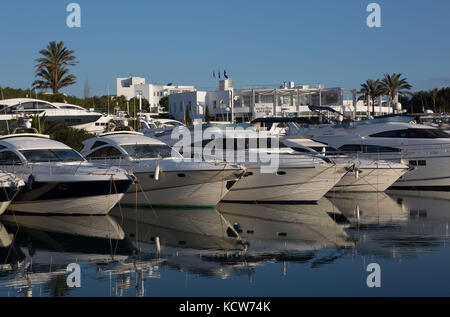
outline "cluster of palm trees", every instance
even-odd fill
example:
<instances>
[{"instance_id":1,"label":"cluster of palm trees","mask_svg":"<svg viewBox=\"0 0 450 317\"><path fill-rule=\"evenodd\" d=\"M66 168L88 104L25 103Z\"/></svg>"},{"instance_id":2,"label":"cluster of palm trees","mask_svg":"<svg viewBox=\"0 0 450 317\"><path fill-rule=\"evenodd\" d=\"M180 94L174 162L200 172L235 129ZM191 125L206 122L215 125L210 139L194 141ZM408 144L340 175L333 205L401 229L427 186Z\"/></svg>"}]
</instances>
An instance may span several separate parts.
<instances>
[{"instance_id":1,"label":"cluster of palm trees","mask_svg":"<svg viewBox=\"0 0 450 317\"><path fill-rule=\"evenodd\" d=\"M411 95L410 89L413 87L408 83L406 78L402 77L402 73L393 73L392 75L384 74L384 78L375 80L369 78L365 83L361 84L361 90L358 92L363 95L359 99L370 100L372 105L372 116L376 115L375 114L375 100L379 97L384 96L388 96L390 101L391 107L397 101L399 96Z\"/></svg>"}]
</instances>

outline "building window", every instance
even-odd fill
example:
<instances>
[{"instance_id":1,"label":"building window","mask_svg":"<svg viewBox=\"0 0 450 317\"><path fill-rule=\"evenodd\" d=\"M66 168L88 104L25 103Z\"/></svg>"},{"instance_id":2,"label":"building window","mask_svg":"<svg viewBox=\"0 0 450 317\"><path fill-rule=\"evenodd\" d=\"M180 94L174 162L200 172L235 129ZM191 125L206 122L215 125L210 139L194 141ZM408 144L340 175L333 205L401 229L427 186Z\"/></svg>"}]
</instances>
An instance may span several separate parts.
<instances>
[{"instance_id":1,"label":"building window","mask_svg":"<svg viewBox=\"0 0 450 317\"><path fill-rule=\"evenodd\" d=\"M213 102L213 109L216 109L217 107L217 102L215 99Z\"/></svg>"}]
</instances>

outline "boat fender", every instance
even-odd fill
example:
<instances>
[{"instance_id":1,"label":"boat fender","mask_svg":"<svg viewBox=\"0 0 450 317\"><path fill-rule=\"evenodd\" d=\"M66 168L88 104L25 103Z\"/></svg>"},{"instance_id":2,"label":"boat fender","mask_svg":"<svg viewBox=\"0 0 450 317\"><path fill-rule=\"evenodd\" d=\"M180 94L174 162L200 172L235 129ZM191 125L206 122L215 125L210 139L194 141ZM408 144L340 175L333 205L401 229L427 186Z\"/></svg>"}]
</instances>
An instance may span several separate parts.
<instances>
[{"instance_id":1,"label":"boat fender","mask_svg":"<svg viewBox=\"0 0 450 317\"><path fill-rule=\"evenodd\" d=\"M31 173L28 178L28 180L27 185L29 190L31 191L33 187L33 184L35 179L33 175Z\"/></svg>"}]
</instances>

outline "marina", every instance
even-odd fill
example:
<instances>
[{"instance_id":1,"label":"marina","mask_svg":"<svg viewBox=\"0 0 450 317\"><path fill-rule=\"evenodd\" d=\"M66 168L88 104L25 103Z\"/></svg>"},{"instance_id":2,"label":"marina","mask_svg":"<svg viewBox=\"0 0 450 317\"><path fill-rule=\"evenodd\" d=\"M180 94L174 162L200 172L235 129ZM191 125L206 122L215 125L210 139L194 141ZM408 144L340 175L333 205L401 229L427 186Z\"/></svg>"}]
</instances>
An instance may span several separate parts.
<instances>
[{"instance_id":1,"label":"marina","mask_svg":"<svg viewBox=\"0 0 450 317\"><path fill-rule=\"evenodd\" d=\"M306 306L351 309L359 302L352 297L380 297L380 304L362 300L364 306L385 309L385 298L396 297L450 297L450 74L450 42L441 40L448 37L450 1L393 1L296 1L208 1L201 4L179 0L130 2L80 1L63 4L4 1L0 26L4 32L0 63L0 299L20 306L26 302L49 302L54 309L59 300L46 297L64 297L63 312L70 303L88 297L103 298L98 308L124 306L127 311L143 302L145 307L169 314L189 311L211 315L230 312L305 311ZM396 306L415 308L421 302L414 300Z\"/></svg>"},{"instance_id":2,"label":"marina","mask_svg":"<svg viewBox=\"0 0 450 317\"><path fill-rule=\"evenodd\" d=\"M95 288L97 296L229 296L242 294L236 288L251 296L270 295L272 288L278 288L276 295L289 294L294 286L286 278L308 275L316 277L301 280L302 286L295 293L315 294L316 290L327 284L327 295L365 295L363 279L357 284L354 275L345 281L341 280L352 267L362 277L367 262L383 263L383 268L404 267L428 257L438 257L449 264L447 248L450 203L444 169L439 168L440 177L425 180L428 187L397 188L397 183L416 181L417 175L430 175L436 160L448 163L448 158L427 148L435 146L444 153L449 135L438 128L406 120L404 116L389 116L348 124L298 125L298 121L272 117L245 124L218 123L186 127L182 124L136 132L129 128L100 133L84 141L79 152L40 133L26 121L11 134L0 137L1 166L5 196L0 219L1 247L0 296L89 296ZM74 289L66 285L67 266L79 264L84 283L93 287ZM388 280L391 286L371 294L382 295L410 294L400 275ZM428 295L437 289L444 294L450 291L447 283L434 282L433 290L422 286L426 282L419 277L420 290L410 295ZM402 132L416 149L416 143L425 147L418 155L401 141ZM163 286L167 279L175 286L184 281L175 291ZM178 145L180 131L190 136ZM326 273L330 268L341 274L332 278ZM347 130L355 135L354 140L346 135ZM369 131L366 138L358 129ZM205 293L204 283L211 285ZM338 284L345 283L345 292Z\"/></svg>"}]
</instances>

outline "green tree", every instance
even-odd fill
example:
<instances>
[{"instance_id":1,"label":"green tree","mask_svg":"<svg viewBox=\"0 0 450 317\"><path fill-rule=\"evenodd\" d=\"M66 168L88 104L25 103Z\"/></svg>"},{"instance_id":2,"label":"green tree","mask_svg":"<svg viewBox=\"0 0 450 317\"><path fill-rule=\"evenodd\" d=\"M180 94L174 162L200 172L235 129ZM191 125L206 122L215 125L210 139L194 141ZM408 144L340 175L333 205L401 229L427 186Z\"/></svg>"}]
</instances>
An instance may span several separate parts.
<instances>
[{"instance_id":1,"label":"green tree","mask_svg":"<svg viewBox=\"0 0 450 317\"><path fill-rule=\"evenodd\" d=\"M372 115L374 118L375 114L375 101L379 96L383 95L383 87L380 81L380 80L367 79L365 83L361 84L361 89L359 93L363 94L363 97L366 101L368 96L370 97L372 104Z\"/></svg>"},{"instance_id":2,"label":"green tree","mask_svg":"<svg viewBox=\"0 0 450 317\"><path fill-rule=\"evenodd\" d=\"M160 99L159 104L163 109L164 112L169 112L169 97L167 96L165 96Z\"/></svg>"},{"instance_id":3,"label":"green tree","mask_svg":"<svg viewBox=\"0 0 450 317\"><path fill-rule=\"evenodd\" d=\"M407 95L411 95L410 89L413 87L408 83L406 78L401 78L402 74L400 73L393 73L392 75L384 74L384 78L381 81L381 88L384 95L388 95L392 106L395 99L396 100L397 97Z\"/></svg>"},{"instance_id":4,"label":"green tree","mask_svg":"<svg viewBox=\"0 0 450 317\"><path fill-rule=\"evenodd\" d=\"M205 122L209 123L212 119L211 115L210 114L209 108L210 107L206 106L204 121L205 119Z\"/></svg>"},{"instance_id":5,"label":"green tree","mask_svg":"<svg viewBox=\"0 0 450 317\"><path fill-rule=\"evenodd\" d=\"M38 64L36 66L35 75L38 79L33 82L33 86L38 89L51 89L54 94L58 93L60 89L76 83L76 76L69 73L68 66L73 66L77 63L75 60L74 51L64 46L63 40L58 43L56 41L52 41L47 45L46 49L40 50L39 53L43 55L35 60Z\"/></svg>"},{"instance_id":6,"label":"green tree","mask_svg":"<svg viewBox=\"0 0 450 317\"><path fill-rule=\"evenodd\" d=\"M78 151L80 151L82 147L82 142L87 139L94 137L95 135L90 133L83 129L77 129L69 127L60 127L59 129L51 131L47 131L51 133L45 133L50 135L51 139L61 142Z\"/></svg>"}]
</instances>

